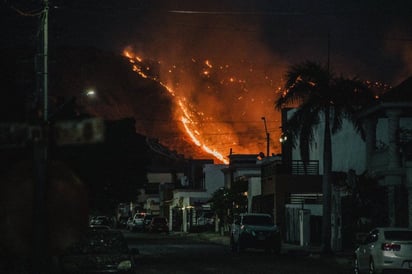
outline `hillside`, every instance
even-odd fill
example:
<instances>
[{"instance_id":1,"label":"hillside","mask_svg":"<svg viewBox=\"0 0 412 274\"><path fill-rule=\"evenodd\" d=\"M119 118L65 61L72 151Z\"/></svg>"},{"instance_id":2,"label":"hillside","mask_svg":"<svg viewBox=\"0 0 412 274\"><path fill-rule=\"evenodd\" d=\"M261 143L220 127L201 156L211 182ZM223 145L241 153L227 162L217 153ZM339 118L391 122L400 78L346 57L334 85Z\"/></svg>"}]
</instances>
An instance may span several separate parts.
<instances>
[{"instance_id":1,"label":"hillside","mask_svg":"<svg viewBox=\"0 0 412 274\"><path fill-rule=\"evenodd\" d=\"M75 101L78 113L88 113L94 116L102 117L107 120L117 120L130 117L134 118L136 122L136 132L158 140L162 144L177 152L189 158L210 158L182 136L178 122L172 116L172 104L170 96L164 88L156 82L139 76L134 72L128 60L120 55L91 48L60 48L58 49L50 49L49 56L48 92L49 96L49 117L57 118L61 116L68 102ZM2 121L21 121L34 120L36 113L36 107L41 100L37 94L35 77L36 72L33 52L25 49L7 49L0 52L2 60L0 67L0 79L3 84L3 99L0 103L0 116ZM86 92L92 88L96 93L96 97L87 97Z\"/></svg>"}]
</instances>

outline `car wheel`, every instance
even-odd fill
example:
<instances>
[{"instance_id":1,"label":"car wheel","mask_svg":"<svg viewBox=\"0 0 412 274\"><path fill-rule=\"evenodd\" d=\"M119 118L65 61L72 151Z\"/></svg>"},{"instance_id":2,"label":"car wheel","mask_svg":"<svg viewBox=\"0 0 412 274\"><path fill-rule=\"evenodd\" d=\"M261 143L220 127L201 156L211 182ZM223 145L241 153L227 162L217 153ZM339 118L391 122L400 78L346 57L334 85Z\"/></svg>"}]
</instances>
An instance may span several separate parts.
<instances>
[{"instance_id":1,"label":"car wheel","mask_svg":"<svg viewBox=\"0 0 412 274\"><path fill-rule=\"evenodd\" d=\"M236 244L234 240L233 235L230 239L230 247L232 252L235 252L236 250Z\"/></svg>"},{"instance_id":2,"label":"car wheel","mask_svg":"<svg viewBox=\"0 0 412 274\"><path fill-rule=\"evenodd\" d=\"M369 264L369 274L374 274L376 273L373 259L371 257Z\"/></svg>"},{"instance_id":3,"label":"car wheel","mask_svg":"<svg viewBox=\"0 0 412 274\"><path fill-rule=\"evenodd\" d=\"M276 245L273 249L273 251L275 255L279 255L281 252L281 244L280 243Z\"/></svg>"},{"instance_id":4,"label":"car wheel","mask_svg":"<svg viewBox=\"0 0 412 274\"><path fill-rule=\"evenodd\" d=\"M241 253L244 249L241 239L239 238L238 242L236 244L236 251L237 253Z\"/></svg>"},{"instance_id":5,"label":"car wheel","mask_svg":"<svg viewBox=\"0 0 412 274\"><path fill-rule=\"evenodd\" d=\"M359 265L359 263L357 257L355 257L353 262L353 266L354 274L360 274Z\"/></svg>"}]
</instances>

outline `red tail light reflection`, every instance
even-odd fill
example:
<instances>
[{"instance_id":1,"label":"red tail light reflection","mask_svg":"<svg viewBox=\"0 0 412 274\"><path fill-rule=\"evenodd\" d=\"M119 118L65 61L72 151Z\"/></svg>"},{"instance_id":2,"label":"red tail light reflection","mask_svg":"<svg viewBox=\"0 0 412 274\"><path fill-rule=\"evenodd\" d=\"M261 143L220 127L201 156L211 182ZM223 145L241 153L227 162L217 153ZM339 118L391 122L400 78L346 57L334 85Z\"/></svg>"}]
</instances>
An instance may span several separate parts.
<instances>
[{"instance_id":1,"label":"red tail light reflection","mask_svg":"<svg viewBox=\"0 0 412 274\"><path fill-rule=\"evenodd\" d=\"M387 251L400 251L401 247L401 245L392 243L383 243L381 247L382 250Z\"/></svg>"}]
</instances>

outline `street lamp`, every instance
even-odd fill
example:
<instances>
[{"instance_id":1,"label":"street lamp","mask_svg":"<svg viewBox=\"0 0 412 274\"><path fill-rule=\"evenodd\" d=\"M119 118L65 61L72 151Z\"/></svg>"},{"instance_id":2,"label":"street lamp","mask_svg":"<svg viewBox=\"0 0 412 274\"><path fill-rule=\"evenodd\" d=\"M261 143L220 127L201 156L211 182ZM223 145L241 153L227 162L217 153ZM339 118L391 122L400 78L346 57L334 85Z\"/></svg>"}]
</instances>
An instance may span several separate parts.
<instances>
[{"instance_id":1,"label":"street lamp","mask_svg":"<svg viewBox=\"0 0 412 274\"><path fill-rule=\"evenodd\" d=\"M83 107L87 104L89 100L94 100L97 96L97 94L95 90L91 88L85 90L80 93L80 103Z\"/></svg>"},{"instance_id":2,"label":"street lamp","mask_svg":"<svg viewBox=\"0 0 412 274\"><path fill-rule=\"evenodd\" d=\"M86 90L85 93L86 96L89 97L94 97L96 94L94 90L90 89L91 90Z\"/></svg>"}]
</instances>

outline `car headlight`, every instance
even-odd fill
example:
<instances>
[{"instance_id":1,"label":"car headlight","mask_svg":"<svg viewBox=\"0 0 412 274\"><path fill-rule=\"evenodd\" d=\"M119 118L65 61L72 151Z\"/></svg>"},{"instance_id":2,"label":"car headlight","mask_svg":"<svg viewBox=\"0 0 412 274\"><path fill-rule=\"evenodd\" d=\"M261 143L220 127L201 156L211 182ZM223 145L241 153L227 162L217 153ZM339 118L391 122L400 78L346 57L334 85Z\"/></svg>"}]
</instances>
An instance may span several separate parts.
<instances>
[{"instance_id":1,"label":"car headlight","mask_svg":"<svg viewBox=\"0 0 412 274\"><path fill-rule=\"evenodd\" d=\"M126 270L131 269L132 265L132 264L131 260L124 260L120 262L117 267L118 270Z\"/></svg>"}]
</instances>

